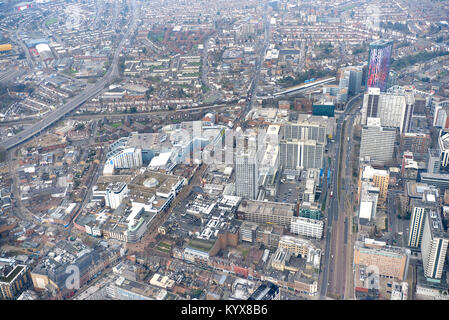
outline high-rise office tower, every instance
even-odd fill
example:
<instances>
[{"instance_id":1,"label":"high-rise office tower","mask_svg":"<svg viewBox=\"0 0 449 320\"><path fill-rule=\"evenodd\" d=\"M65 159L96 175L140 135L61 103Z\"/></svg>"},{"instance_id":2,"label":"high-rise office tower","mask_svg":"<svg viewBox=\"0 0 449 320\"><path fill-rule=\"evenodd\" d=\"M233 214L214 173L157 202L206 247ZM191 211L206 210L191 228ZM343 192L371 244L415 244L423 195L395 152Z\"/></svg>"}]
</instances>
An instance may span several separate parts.
<instances>
[{"instance_id":1,"label":"high-rise office tower","mask_svg":"<svg viewBox=\"0 0 449 320\"><path fill-rule=\"evenodd\" d=\"M323 164L324 151L327 139L327 120L322 117L316 116L306 116L308 117L299 119L297 123L288 123L280 127L279 160L280 165L285 169L291 169L295 170L299 169L322 168Z\"/></svg>"},{"instance_id":2,"label":"high-rise office tower","mask_svg":"<svg viewBox=\"0 0 449 320\"><path fill-rule=\"evenodd\" d=\"M341 69L340 70L340 86L341 88L343 78L348 80L347 85L348 93L350 95L355 95L359 93L361 89L362 80L363 76L363 67L361 66L348 66L350 67L345 67ZM343 84L346 84L344 81Z\"/></svg>"},{"instance_id":3,"label":"high-rise office tower","mask_svg":"<svg viewBox=\"0 0 449 320\"><path fill-rule=\"evenodd\" d=\"M372 87L379 88L382 92L386 92L391 61L393 42L382 39L372 42L369 47L368 73L367 78L367 87Z\"/></svg>"},{"instance_id":4,"label":"high-rise office tower","mask_svg":"<svg viewBox=\"0 0 449 320\"><path fill-rule=\"evenodd\" d=\"M399 129L400 133L404 133L409 132L411 128L414 105L414 95L412 91L402 88L395 91L385 93L381 92L379 88L369 88L367 93L364 96L362 111L362 124L366 124L367 118L371 117L380 119L381 126L386 127L394 127Z\"/></svg>"},{"instance_id":5,"label":"high-rise office tower","mask_svg":"<svg viewBox=\"0 0 449 320\"><path fill-rule=\"evenodd\" d=\"M348 98L349 88L350 79L349 75L343 75L339 80L339 87L336 99L336 103L338 104L342 104L346 103Z\"/></svg>"},{"instance_id":6,"label":"high-rise office tower","mask_svg":"<svg viewBox=\"0 0 449 320\"><path fill-rule=\"evenodd\" d=\"M438 197L437 190L425 190L422 199L413 199L411 205L411 213L409 231L408 247L419 248L421 244L423 233L423 228L425 220L425 215L431 211L436 211L438 205L436 201Z\"/></svg>"},{"instance_id":7,"label":"high-rise office tower","mask_svg":"<svg viewBox=\"0 0 449 320\"><path fill-rule=\"evenodd\" d=\"M286 169L294 169L292 170L301 169L322 168L323 166L324 149L325 149L324 145L314 140L292 140L288 141L281 141L279 147L280 164Z\"/></svg>"},{"instance_id":8,"label":"high-rise office tower","mask_svg":"<svg viewBox=\"0 0 449 320\"><path fill-rule=\"evenodd\" d=\"M256 155L256 152L252 152L248 150L241 150L236 156L236 174L235 185L236 195L246 199L255 200L257 199L258 191L258 182L259 174L258 163Z\"/></svg>"},{"instance_id":9,"label":"high-rise office tower","mask_svg":"<svg viewBox=\"0 0 449 320\"><path fill-rule=\"evenodd\" d=\"M322 117L316 116L312 116L311 119L306 120L302 121L298 121L298 123L288 123L282 126L280 130L280 138L286 140L315 140L319 143L325 144L327 140L327 122L317 122L322 119ZM313 120L316 119L316 121Z\"/></svg>"},{"instance_id":10,"label":"high-rise office tower","mask_svg":"<svg viewBox=\"0 0 449 320\"><path fill-rule=\"evenodd\" d=\"M424 274L429 281L438 281L441 279L448 245L449 243L449 235L444 230L439 213L435 210L433 210L426 214L422 239L421 250L424 270Z\"/></svg>"},{"instance_id":11,"label":"high-rise office tower","mask_svg":"<svg viewBox=\"0 0 449 320\"><path fill-rule=\"evenodd\" d=\"M368 118L367 125L362 127L362 131L360 153L360 157L369 157L370 161L378 162L380 164L384 164L393 159L394 144L396 137L396 129L393 128L381 127L379 118Z\"/></svg>"},{"instance_id":12,"label":"high-rise office tower","mask_svg":"<svg viewBox=\"0 0 449 320\"><path fill-rule=\"evenodd\" d=\"M449 165L449 133L447 133L443 131L441 131L440 136L438 139L439 148L440 152L441 167L448 167Z\"/></svg>"},{"instance_id":13,"label":"high-rise office tower","mask_svg":"<svg viewBox=\"0 0 449 320\"><path fill-rule=\"evenodd\" d=\"M421 243L421 242L425 212L429 209L423 205L421 201L413 203L412 211L410 221L408 246L410 247L419 248Z\"/></svg>"},{"instance_id":14,"label":"high-rise office tower","mask_svg":"<svg viewBox=\"0 0 449 320\"><path fill-rule=\"evenodd\" d=\"M362 124L366 124L367 118L378 118L380 113L379 111L379 107L380 89L378 88L368 88L368 92L364 95L363 105L362 108Z\"/></svg>"},{"instance_id":15,"label":"high-rise office tower","mask_svg":"<svg viewBox=\"0 0 449 320\"><path fill-rule=\"evenodd\" d=\"M396 122L400 123L399 128L401 133L406 133L411 131L412 122L412 118L414 114L415 106L415 96L414 89L410 86L397 86L390 88L386 94L382 94L385 96L385 103L381 102L386 105L384 109L383 107L382 117L388 119L390 118L397 119ZM394 117L389 116L392 112L392 109L395 113Z\"/></svg>"},{"instance_id":16,"label":"high-rise office tower","mask_svg":"<svg viewBox=\"0 0 449 320\"><path fill-rule=\"evenodd\" d=\"M428 157L427 168L427 172L432 173L439 173L440 169L440 161L441 163L440 156L440 150L438 149L428 149Z\"/></svg>"}]
</instances>

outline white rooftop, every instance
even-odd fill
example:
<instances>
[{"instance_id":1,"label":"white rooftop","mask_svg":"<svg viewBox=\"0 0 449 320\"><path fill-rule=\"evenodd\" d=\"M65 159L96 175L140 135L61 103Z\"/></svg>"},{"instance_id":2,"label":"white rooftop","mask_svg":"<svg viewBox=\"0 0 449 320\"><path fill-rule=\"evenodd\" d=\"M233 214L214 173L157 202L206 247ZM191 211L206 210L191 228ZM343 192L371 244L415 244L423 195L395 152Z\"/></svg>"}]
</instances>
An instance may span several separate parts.
<instances>
[{"instance_id":1,"label":"white rooftop","mask_svg":"<svg viewBox=\"0 0 449 320\"><path fill-rule=\"evenodd\" d=\"M359 217L362 218L366 219L371 220L371 216L373 203L365 201L366 202L361 202L360 209Z\"/></svg>"},{"instance_id":2,"label":"white rooftop","mask_svg":"<svg viewBox=\"0 0 449 320\"><path fill-rule=\"evenodd\" d=\"M151 161L149 165L149 167L162 167L166 165L170 158L172 154L172 150L168 152L160 153L159 155L154 157Z\"/></svg>"}]
</instances>

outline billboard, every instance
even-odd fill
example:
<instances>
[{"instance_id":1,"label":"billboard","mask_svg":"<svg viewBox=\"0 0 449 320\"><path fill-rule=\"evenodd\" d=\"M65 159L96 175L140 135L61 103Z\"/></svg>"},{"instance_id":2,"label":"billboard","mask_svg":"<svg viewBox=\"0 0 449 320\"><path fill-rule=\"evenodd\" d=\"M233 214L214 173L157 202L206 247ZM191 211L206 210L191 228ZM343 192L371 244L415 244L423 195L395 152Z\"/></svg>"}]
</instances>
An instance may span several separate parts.
<instances>
[{"instance_id":1,"label":"billboard","mask_svg":"<svg viewBox=\"0 0 449 320\"><path fill-rule=\"evenodd\" d=\"M393 42L383 42L375 42L370 45L370 49L368 67L367 87L373 87L380 88L381 92L385 92L387 88L387 84L391 61L392 50Z\"/></svg>"}]
</instances>

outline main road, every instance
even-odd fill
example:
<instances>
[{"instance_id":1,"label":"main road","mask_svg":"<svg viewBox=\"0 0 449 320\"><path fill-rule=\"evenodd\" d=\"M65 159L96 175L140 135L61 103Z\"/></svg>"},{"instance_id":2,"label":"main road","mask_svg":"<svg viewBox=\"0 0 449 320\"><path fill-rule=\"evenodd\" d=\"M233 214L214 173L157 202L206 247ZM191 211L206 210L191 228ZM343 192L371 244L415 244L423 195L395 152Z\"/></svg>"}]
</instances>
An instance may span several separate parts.
<instances>
[{"instance_id":1,"label":"main road","mask_svg":"<svg viewBox=\"0 0 449 320\"><path fill-rule=\"evenodd\" d=\"M241 113L240 121L236 121L235 127L239 126L241 121L244 121L245 114L252 109L257 92L258 83L259 83L261 65L262 65L268 45L270 41L270 23L268 20L268 5L265 1L264 8L264 14L263 18L264 24L264 39L256 60L255 65L255 71L249 88L247 100L247 104Z\"/></svg>"},{"instance_id":2,"label":"main road","mask_svg":"<svg viewBox=\"0 0 449 320\"><path fill-rule=\"evenodd\" d=\"M129 37L134 31L137 25L136 22L140 12L140 7L136 5L136 0L132 0L132 8L133 14L128 28L115 51L111 65L103 78L102 78L94 84L89 85L85 90L75 97L71 99L68 103L52 112L43 119L29 127L15 136L1 142L1 146L8 150L15 147L40 133L72 111L89 99L95 96L99 93L119 75L118 68L118 62L121 51Z\"/></svg>"},{"instance_id":3,"label":"main road","mask_svg":"<svg viewBox=\"0 0 449 320\"><path fill-rule=\"evenodd\" d=\"M333 226L333 221L339 221L339 212L344 212L343 207L343 201L341 205L339 200L340 196L338 188L338 179L340 160L340 155L342 151L343 144L341 143L342 137L343 122L348 115L353 118L355 114L351 114L353 108L358 105L361 101L360 99L363 94L362 93L349 100L344 112L337 118L337 127L335 139L335 148L336 152L335 157L335 161L332 161L329 168L332 174L331 175L332 181L328 188L333 192L333 197L330 196L331 192L328 192L329 197L328 201L329 205L327 208L327 224L325 244L325 248L322 279L320 291L320 298L325 299L327 295L328 287L335 277L334 276L345 279L345 273L334 274L335 270L335 255L331 254L339 244L337 243L331 243L331 240L335 240L337 233L341 232L340 227L336 222ZM344 238L338 237L341 238L336 240L343 242Z\"/></svg>"}]
</instances>

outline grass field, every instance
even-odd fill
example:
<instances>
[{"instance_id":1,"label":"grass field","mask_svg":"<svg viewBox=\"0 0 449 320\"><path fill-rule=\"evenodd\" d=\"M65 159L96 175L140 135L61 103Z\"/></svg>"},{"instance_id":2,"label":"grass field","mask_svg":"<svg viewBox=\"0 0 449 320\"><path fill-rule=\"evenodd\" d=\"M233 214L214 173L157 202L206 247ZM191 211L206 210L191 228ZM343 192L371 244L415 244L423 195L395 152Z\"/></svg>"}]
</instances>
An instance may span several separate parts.
<instances>
[{"instance_id":1,"label":"grass field","mask_svg":"<svg viewBox=\"0 0 449 320\"><path fill-rule=\"evenodd\" d=\"M171 248L171 245L164 242L160 242L158 246L161 247L163 247L169 249Z\"/></svg>"},{"instance_id":2,"label":"grass field","mask_svg":"<svg viewBox=\"0 0 449 320\"><path fill-rule=\"evenodd\" d=\"M58 18L54 17L52 18L51 18L47 20L46 20L45 24L47 27L54 24L58 22Z\"/></svg>"}]
</instances>

